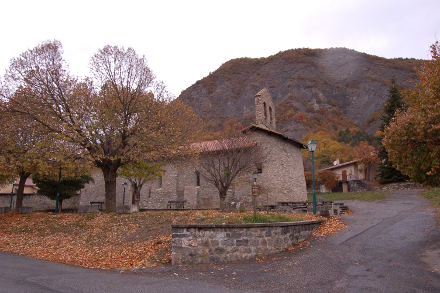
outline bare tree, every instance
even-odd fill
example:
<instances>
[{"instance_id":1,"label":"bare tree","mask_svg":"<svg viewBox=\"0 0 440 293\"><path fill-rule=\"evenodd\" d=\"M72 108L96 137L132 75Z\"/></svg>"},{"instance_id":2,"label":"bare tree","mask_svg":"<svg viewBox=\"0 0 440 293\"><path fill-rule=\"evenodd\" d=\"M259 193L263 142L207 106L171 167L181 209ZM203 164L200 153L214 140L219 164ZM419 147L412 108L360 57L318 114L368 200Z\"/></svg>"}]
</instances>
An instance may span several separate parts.
<instances>
[{"instance_id":1,"label":"bare tree","mask_svg":"<svg viewBox=\"0 0 440 293\"><path fill-rule=\"evenodd\" d=\"M226 196L229 189L235 178L247 172L257 171L258 166L264 162L264 156L259 145L246 137L239 137L237 138L229 138L192 144L191 148L195 152L199 154L198 159L198 168L200 173L206 181L215 186L219 193L220 207L221 211L226 209Z\"/></svg>"}]
</instances>

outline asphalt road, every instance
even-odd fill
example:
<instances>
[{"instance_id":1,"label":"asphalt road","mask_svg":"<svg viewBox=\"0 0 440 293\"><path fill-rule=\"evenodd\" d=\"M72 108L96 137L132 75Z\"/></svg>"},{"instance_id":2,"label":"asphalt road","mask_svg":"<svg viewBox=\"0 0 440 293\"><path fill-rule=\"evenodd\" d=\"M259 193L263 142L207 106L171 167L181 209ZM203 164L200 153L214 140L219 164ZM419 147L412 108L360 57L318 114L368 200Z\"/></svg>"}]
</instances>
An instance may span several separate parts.
<instances>
[{"instance_id":1,"label":"asphalt road","mask_svg":"<svg viewBox=\"0 0 440 293\"><path fill-rule=\"evenodd\" d=\"M434 216L434 212L416 191L402 191L394 194L385 200L373 203L357 202L346 202L354 213L343 218L348 225L346 229L335 236L314 240L310 247L293 253L284 253L264 260L223 265L202 265L187 267L174 267L168 266L155 269L129 273L125 273L91 270L29 259L25 257L6 254L0 254L0 292L247 292L428 292L440 292L440 232Z\"/></svg>"}]
</instances>

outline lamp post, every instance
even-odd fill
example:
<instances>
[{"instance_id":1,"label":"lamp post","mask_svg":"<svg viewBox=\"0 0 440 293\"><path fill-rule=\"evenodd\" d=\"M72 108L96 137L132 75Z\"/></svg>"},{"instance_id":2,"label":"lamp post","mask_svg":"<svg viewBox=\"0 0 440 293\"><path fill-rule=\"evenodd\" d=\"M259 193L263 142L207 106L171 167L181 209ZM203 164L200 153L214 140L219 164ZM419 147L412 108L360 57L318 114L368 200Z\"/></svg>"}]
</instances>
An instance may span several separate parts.
<instances>
[{"instance_id":1,"label":"lamp post","mask_svg":"<svg viewBox=\"0 0 440 293\"><path fill-rule=\"evenodd\" d=\"M127 184L127 182L125 182L122 184L123 188L123 207L125 207L125 192Z\"/></svg>"},{"instance_id":2,"label":"lamp post","mask_svg":"<svg viewBox=\"0 0 440 293\"><path fill-rule=\"evenodd\" d=\"M317 145L317 143L315 140L311 140L308 144L308 149L312 154L312 176L313 194L313 213L316 214L316 204L317 206L315 187L315 180L314 161L314 153L316 149Z\"/></svg>"},{"instance_id":3,"label":"lamp post","mask_svg":"<svg viewBox=\"0 0 440 293\"><path fill-rule=\"evenodd\" d=\"M253 175L253 180L254 178L252 191L253 203L253 216L255 220L256 218L256 205L257 187L257 182L258 172L254 172Z\"/></svg>"},{"instance_id":4,"label":"lamp post","mask_svg":"<svg viewBox=\"0 0 440 293\"><path fill-rule=\"evenodd\" d=\"M16 179L14 179L12 183L12 188L10 198L10 208L12 211L13 199L14 191L14 187L16 183Z\"/></svg>"}]
</instances>

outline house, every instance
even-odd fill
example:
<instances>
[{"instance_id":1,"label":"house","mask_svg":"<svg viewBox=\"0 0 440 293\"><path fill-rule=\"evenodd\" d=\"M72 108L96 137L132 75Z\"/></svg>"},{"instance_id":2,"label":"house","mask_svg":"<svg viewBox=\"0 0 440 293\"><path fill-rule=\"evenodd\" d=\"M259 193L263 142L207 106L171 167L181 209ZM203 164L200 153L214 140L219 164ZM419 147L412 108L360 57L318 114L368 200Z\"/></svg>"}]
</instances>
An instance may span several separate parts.
<instances>
[{"instance_id":1,"label":"house","mask_svg":"<svg viewBox=\"0 0 440 293\"><path fill-rule=\"evenodd\" d=\"M339 160L336 160L333 166L322 169L319 171L331 171L335 174L337 179L339 183L339 187L343 192L352 191L361 188L366 189L368 188L366 182L373 182L375 178L376 174L376 166L373 164L366 164L359 160L354 160L347 162L343 163L339 163Z\"/></svg>"},{"instance_id":2,"label":"house","mask_svg":"<svg viewBox=\"0 0 440 293\"><path fill-rule=\"evenodd\" d=\"M255 123L244 129L242 135L259 145L265 157L264 163L253 170L242 174L233 181L226 198L226 202L229 207L239 209L243 208L247 209L252 206L252 195L253 173L258 172L258 184L260 192L257 198L257 206L275 205L279 202L295 202L307 200L306 185L301 151L305 146L300 142L276 131L275 108L271 97L267 89L263 89L255 95ZM135 205L142 209L165 209L171 207L174 202L183 203L184 209L210 209L219 207L219 199L218 190L201 175L198 169L197 163L192 157L182 157L162 164L164 172L162 176L148 181L143 187L139 199L132 200L130 186L122 185L126 180L122 178L117 178L117 206ZM92 202L104 202L104 181L100 169L93 172L94 182L86 185L81 191L80 204L79 210L88 210ZM215 146L216 142L199 142L198 145L208 145ZM211 155L207 150L203 155Z\"/></svg>"}]
</instances>

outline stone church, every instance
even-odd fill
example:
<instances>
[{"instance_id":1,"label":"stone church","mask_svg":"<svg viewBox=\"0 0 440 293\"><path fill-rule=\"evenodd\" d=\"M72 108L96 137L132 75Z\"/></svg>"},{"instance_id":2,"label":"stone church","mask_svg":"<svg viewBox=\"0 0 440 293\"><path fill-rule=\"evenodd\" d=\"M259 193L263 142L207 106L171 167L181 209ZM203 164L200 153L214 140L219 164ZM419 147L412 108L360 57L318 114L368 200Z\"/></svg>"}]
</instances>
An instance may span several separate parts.
<instances>
[{"instance_id":1,"label":"stone church","mask_svg":"<svg viewBox=\"0 0 440 293\"><path fill-rule=\"evenodd\" d=\"M255 95L255 123L242 130L242 134L259 145L265 156L264 163L256 170L244 173L235 179L227 194L226 203L232 209L251 208L252 196L253 173L258 170L258 185L261 191L257 198L257 205L261 206L270 205L275 205L279 202L298 202L307 200L306 187L301 150L305 147L303 143L288 137L276 131L276 117L274 104L268 90L263 89ZM163 167L164 172L162 176L149 181L143 186L140 197L135 203L136 208L145 209L165 209L169 208L204 209L218 208L220 204L218 190L201 176L193 159L189 158L181 158L165 163ZM104 181L101 171L93 172L94 183L90 183L81 191L79 207L80 211L90 210L91 202L104 202ZM126 185L124 193L124 178L117 178L117 207L133 206L130 185Z\"/></svg>"}]
</instances>

